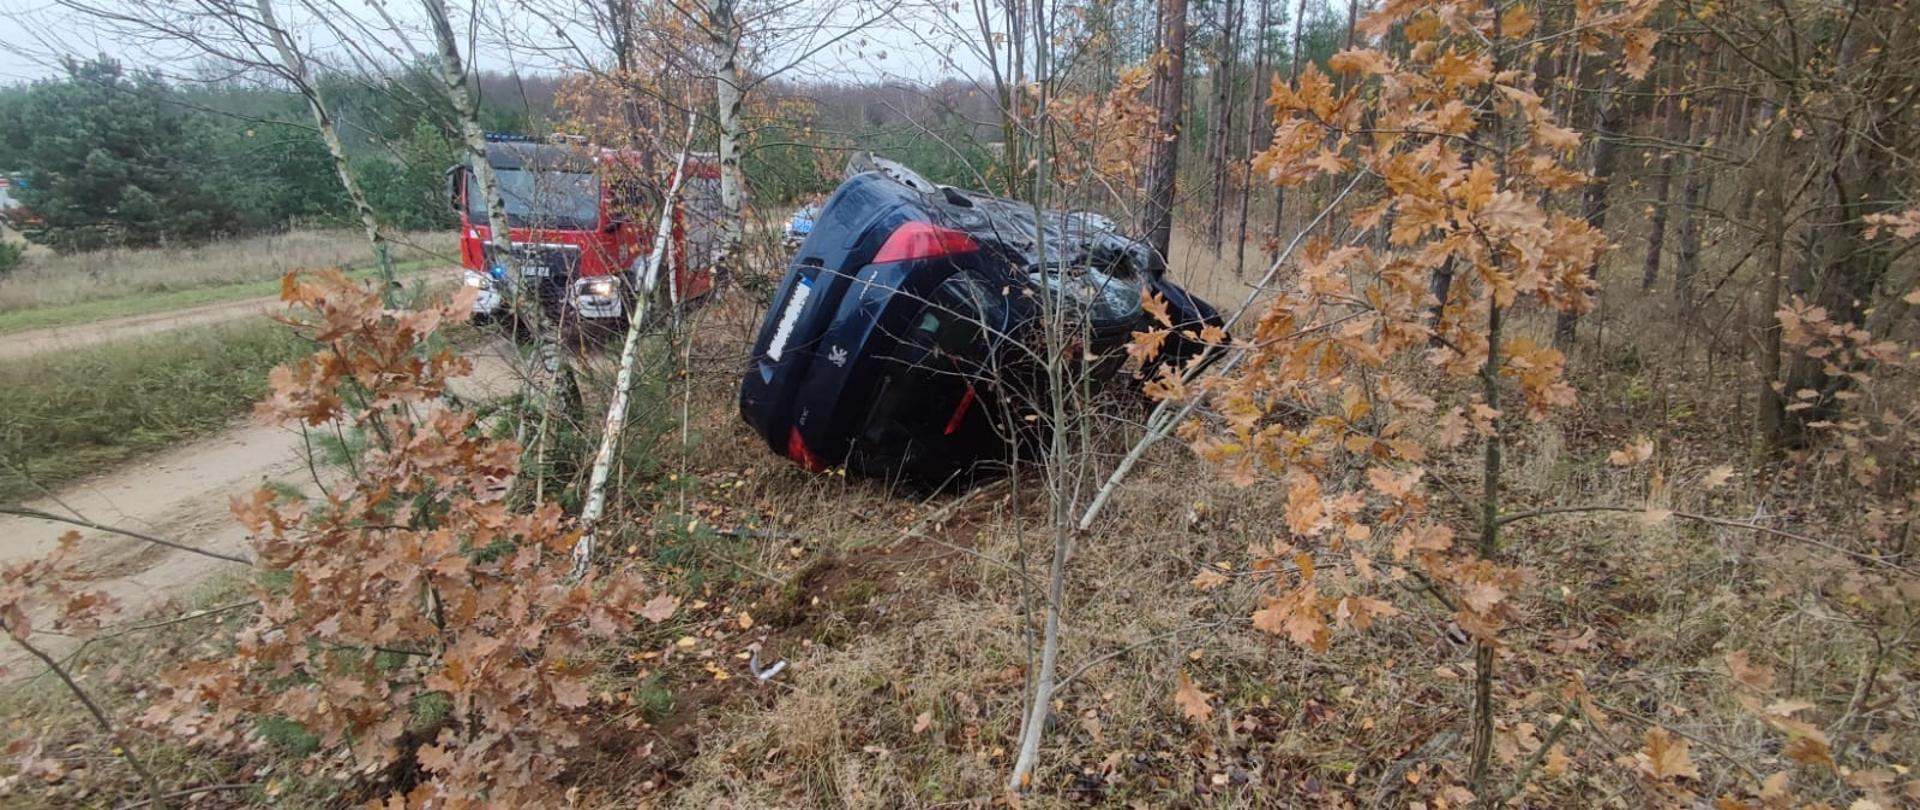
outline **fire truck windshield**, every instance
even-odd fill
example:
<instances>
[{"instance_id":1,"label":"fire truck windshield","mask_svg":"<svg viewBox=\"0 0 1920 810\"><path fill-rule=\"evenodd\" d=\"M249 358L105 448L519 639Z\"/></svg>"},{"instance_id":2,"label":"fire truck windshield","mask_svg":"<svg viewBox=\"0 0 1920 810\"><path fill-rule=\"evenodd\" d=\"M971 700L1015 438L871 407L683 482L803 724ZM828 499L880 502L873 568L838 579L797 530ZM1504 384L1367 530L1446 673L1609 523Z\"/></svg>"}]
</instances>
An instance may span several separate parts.
<instances>
[{"instance_id":1,"label":"fire truck windshield","mask_svg":"<svg viewBox=\"0 0 1920 810\"><path fill-rule=\"evenodd\" d=\"M516 224L546 223L565 228L589 228L598 222L600 205L600 184L597 176L592 173L496 168L509 219ZM480 194L469 194L469 217L483 223L487 215L484 200Z\"/></svg>"}]
</instances>

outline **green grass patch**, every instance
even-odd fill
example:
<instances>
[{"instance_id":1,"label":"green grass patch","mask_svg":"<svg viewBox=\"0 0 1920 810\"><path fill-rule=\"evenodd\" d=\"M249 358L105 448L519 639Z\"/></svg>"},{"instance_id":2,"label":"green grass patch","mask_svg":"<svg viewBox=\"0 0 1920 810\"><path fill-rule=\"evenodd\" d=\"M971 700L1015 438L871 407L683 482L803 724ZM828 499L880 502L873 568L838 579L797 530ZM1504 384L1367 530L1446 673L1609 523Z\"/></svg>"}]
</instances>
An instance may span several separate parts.
<instances>
[{"instance_id":1,"label":"green grass patch","mask_svg":"<svg viewBox=\"0 0 1920 810\"><path fill-rule=\"evenodd\" d=\"M282 287L279 278L256 281L213 285L101 298L68 304L0 313L0 335L36 329L55 327L180 310L200 306L276 296ZM438 261L421 259L394 264L396 275L403 277L443 263ZM348 270L348 276L355 278L372 278L377 272L373 267Z\"/></svg>"},{"instance_id":2,"label":"green grass patch","mask_svg":"<svg viewBox=\"0 0 1920 810\"><path fill-rule=\"evenodd\" d=\"M117 464L135 455L221 430L265 394L267 372L274 366L313 348L284 325L262 319L247 319L243 322L188 329L50 353L0 364L0 454L9 463L0 468L0 501L16 501L37 493L30 482L50 487Z\"/></svg>"}]
</instances>

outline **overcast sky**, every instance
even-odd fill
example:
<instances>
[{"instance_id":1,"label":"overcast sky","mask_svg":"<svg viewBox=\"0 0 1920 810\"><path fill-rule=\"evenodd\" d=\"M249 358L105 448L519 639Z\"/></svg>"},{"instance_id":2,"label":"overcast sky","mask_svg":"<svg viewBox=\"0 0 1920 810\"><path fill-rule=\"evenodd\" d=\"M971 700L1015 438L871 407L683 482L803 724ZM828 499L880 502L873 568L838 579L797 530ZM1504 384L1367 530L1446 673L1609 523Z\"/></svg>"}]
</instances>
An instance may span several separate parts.
<instances>
[{"instance_id":1,"label":"overcast sky","mask_svg":"<svg viewBox=\"0 0 1920 810\"><path fill-rule=\"evenodd\" d=\"M961 44L959 22L934 0L874 6L860 0L812 0L779 26L778 46L764 61L768 69L798 62L784 77L800 80L829 81L896 79L930 83L946 76L983 74L985 66ZM132 66L154 67L171 76L195 75L197 60L190 49L174 43L132 40L113 35L98 21L49 0L0 0L0 19L18 24L0 25L0 82L11 83L59 75L58 56L107 54ZM476 30L475 64L483 70L553 73L577 71L583 59L604 60L588 20L567 18L580 0L500 0L486 4L495 10ZM348 58L333 35L311 18L295 17L296 3L281 0L277 7L301 37L325 62L344 63ZM316 0L370 22L378 20L363 0ZM403 27L416 26L421 18L414 4L403 1L389 4ZM408 53L394 41L386 50L398 61ZM458 18L471 4L449 3ZM416 47L425 47L429 39L417 31ZM84 0L112 8L117 0Z\"/></svg>"}]
</instances>

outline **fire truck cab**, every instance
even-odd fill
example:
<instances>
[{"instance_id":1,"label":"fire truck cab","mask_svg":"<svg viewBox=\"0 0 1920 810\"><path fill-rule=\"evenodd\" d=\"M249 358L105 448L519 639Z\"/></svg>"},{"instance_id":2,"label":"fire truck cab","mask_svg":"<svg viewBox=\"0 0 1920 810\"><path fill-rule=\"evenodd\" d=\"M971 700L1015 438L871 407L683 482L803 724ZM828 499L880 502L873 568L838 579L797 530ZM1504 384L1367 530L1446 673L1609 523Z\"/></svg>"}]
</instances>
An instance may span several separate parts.
<instances>
[{"instance_id":1,"label":"fire truck cab","mask_svg":"<svg viewBox=\"0 0 1920 810\"><path fill-rule=\"evenodd\" d=\"M465 284L479 290L474 306L475 321L505 320L513 313L512 297L525 296L561 325L619 325L631 312L652 245L664 179L653 177L641 152L589 147L556 138L548 143L521 136L488 134L486 158L502 189L508 222L511 255L502 255L493 244L486 203L469 162L448 169L447 193L459 220L461 257ZM658 279L672 305L702 297L713 288L713 253L719 226L719 170L712 156L689 155L679 201L673 213L667 260Z\"/></svg>"}]
</instances>

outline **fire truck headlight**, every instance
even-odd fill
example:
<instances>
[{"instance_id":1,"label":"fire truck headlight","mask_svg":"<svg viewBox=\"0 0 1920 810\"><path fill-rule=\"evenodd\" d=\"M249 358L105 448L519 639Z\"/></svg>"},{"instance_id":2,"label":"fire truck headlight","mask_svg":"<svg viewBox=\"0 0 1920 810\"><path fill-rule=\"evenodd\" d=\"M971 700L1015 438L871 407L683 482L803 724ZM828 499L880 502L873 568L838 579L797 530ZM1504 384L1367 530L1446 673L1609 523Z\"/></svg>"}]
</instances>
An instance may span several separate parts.
<instances>
[{"instance_id":1,"label":"fire truck headlight","mask_svg":"<svg viewBox=\"0 0 1920 810\"><path fill-rule=\"evenodd\" d=\"M614 294L616 284L610 279L600 279L583 282L581 290L581 294L596 296L610 296Z\"/></svg>"},{"instance_id":2,"label":"fire truck headlight","mask_svg":"<svg viewBox=\"0 0 1920 810\"><path fill-rule=\"evenodd\" d=\"M488 277L480 274L469 271L464 276L464 282L466 286L484 290L490 289L492 285Z\"/></svg>"}]
</instances>

